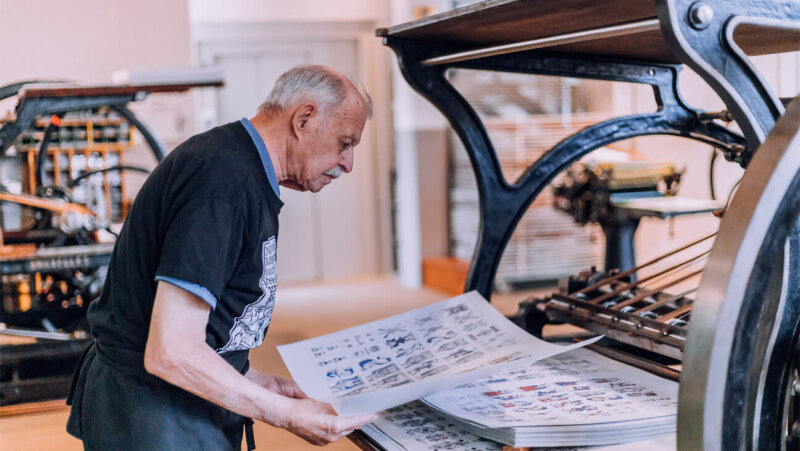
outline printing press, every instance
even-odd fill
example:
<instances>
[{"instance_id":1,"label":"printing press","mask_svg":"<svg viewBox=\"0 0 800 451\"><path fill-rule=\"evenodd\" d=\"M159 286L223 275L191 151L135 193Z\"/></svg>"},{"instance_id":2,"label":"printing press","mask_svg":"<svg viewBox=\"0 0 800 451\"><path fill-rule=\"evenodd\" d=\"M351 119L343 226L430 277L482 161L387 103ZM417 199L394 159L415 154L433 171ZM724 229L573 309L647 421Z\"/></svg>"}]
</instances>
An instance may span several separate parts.
<instances>
[{"instance_id":1,"label":"printing press","mask_svg":"<svg viewBox=\"0 0 800 451\"><path fill-rule=\"evenodd\" d=\"M631 225L615 241L616 261L607 254L605 269L592 268L570 277L549 297L521 302L516 322L537 335L545 324L563 321L606 336L605 351L630 364L679 380L678 449L800 449L800 377L798 372L800 309L800 227L800 100L776 98L747 57L800 50L800 3L789 0L758 2L746 0L616 0L601 2L586 0L490 0L377 31L377 35L397 54L400 70L408 83L442 112L463 143L472 164L480 195L479 236L465 287L491 299L498 263L517 223L541 191L578 160L602 146L641 136L664 135L699 141L719 150L726 159L746 169L738 190L729 202L663 208L644 202L613 205L634 214L662 216L721 209L720 229L646 262L633 262ZM590 126L561 141L513 181L505 179L487 132L473 108L448 81L446 71L454 68L569 77L651 85L658 111L619 117ZM726 111L710 112L693 109L680 96L676 77L684 64L694 70L726 104ZM595 206L564 205L578 220L611 221L609 205L594 198ZM353 438L364 449L378 448L367 436ZM738 131L722 122L733 118ZM566 188L561 198L571 200Z\"/></svg>"},{"instance_id":2,"label":"printing press","mask_svg":"<svg viewBox=\"0 0 800 451\"><path fill-rule=\"evenodd\" d=\"M644 161L626 161L622 162L599 162L577 163L565 171L562 181L554 186L554 198L556 208L570 214L578 224L598 223L605 233L605 270L629 270L635 266L634 236L642 218L651 217L666 219L681 215L715 212L725 206L719 201L677 196L683 170L678 170L673 163ZM635 272L628 277L635 278Z\"/></svg>"},{"instance_id":3,"label":"printing press","mask_svg":"<svg viewBox=\"0 0 800 451\"><path fill-rule=\"evenodd\" d=\"M128 107L129 103L145 99L150 93L183 92L194 87L221 86L221 79L201 82L132 84L100 86L50 81L28 81L0 87L0 99L16 98L16 107L0 123L0 288L2 295L0 311L0 406L66 397L75 367L88 342L88 327L85 316L89 303L100 295L113 248L116 227L123 222L130 204L124 172L148 173L147 168L126 164L125 156L134 145L134 131L140 132L157 162L165 156L164 147Z\"/></svg>"}]
</instances>

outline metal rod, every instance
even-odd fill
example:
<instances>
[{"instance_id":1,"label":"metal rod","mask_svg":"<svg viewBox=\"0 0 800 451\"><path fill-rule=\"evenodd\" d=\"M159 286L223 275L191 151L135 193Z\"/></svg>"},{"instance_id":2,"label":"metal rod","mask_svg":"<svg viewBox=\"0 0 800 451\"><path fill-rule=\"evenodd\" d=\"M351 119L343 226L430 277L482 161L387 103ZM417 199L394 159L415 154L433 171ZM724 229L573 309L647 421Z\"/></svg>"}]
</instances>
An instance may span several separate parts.
<instances>
[{"instance_id":1,"label":"metal rod","mask_svg":"<svg viewBox=\"0 0 800 451\"><path fill-rule=\"evenodd\" d=\"M628 35L642 32L660 30L659 19L650 19L635 22L563 34L519 42L454 53L424 60L420 64L424 66L430 66L471 60L486 57L562 45L577 43L605 38Z\"/></svg>"},{"instance_id":2,"label":"metal rod","mask_svg":"<svg viewBox=\"0 0 800 451\"><path fill-rule=\"evenodd\" d=\"M709 235L668 253L655 258L641 265L602 280L592 285L570 294L571 295L581 294L592 291L604 285L634 273L644 268L696 245L715 236L716 232Z\"/></svg>"},{"instance_id":3,"label":"metal rod","mask_svg":"<svg viewBox=\"0 0 800 451\"><path fill-rule=\"evenodd\" d=\"M680 372L670 367L643 359L625 352L609 348L595 344L586 345L587 348L612 359L637 367L656 375L678 382L680 378ZM577 342L583 340L574 340Z\"/></svg>"},{"instance_id":4,"label":"metal rod","mask_svg":"<svg viewBox=\"0 0 800 451\"><path fill-rule=\"evenodd\" d=\"M622 308L635 303L641 301L647 297L661 292L665 289L696 276L701 274L704 271L701 269L664 284L653 290L643 290L645 291L623 302L617 304L609 308L614 310L618 310Z\"/></svg>"},{"instance_id":5,"label":"metal rod","mask_svg":"<svg viewBox=\"0 0 800 451\"><path fill-rule=\"evenodd\" d=\"M635 288L641 284L656 278L664 274L671 272L689 264L694 261L698 260L710 253L710 251L706 251L688 260L679 263L671 267L665 269L659 272L639 280L617 288L608 293L592 299L589 302L596 304L603 302L614 296L621 294L625 291L629 291L633 288Z\"/></svg>"},{"instance_id":6,"label":"metal rod","mask_svg":"<svg viewBox=\"0 0 800 451\"><path fill-rule=\"evenodd\" d=\"M695 287L677 295L666 298L656 302L650 305L640 309L635 312L640 313L653 310L671 302L673 302L685 297L687 295L697 291L698 287Z\"/></svg>"},{"instance_id":7,"label":"metal rod","mask_svg":"<svg viewBox=\"0 0 800 451\"><path fill-rule=\"evenodd\" d=\"M704 265L708 258L710 251L704 253L701 258L693 259L686 261L678 267L674 267L675 271L684 270L692 266L697 265ZM652 284L659 283L663 280L673 275L668 273L648 280L648 286L639 285L639 288L644 289L648 289Z\"/></svg>"},{"instance_id":8,"label":"metal rod","mask_svg":"<svg viewBox=\"0 0 800 451\"><path fill-rule=\"evenodd\" d=\"M572 298L561 294L555 293L552 297L553 302L548 304L548 309L555 309L574 318L581 318L580 309L584 309L590 312L605 314L612 318L611 323L606 325L631 332L626 326L620 325L621 319L631 323L642 324L650 328L671 334L682 339L685 331L678 327L644 317L638 317L628 313L615 310L598 305ZM671 345L676 346L676 344L671 343L670 336L665 336L658 338L658 340ZM596 316L593 322L602 322L602 316ZM678 347L682 348L682 343Z\"/></svg>"},{"instance_id":9,"label":"metal rod","mask_svg":"<svg viewBox=\"0 0 800 451\"><path fill-rule=\"evenodd\" d=\"M691 312L693 304L687 304L673 311L660 316L657 319L657 321L666 321L675 318L677 318L687 313Z\"/></svg>"}]
</instances>

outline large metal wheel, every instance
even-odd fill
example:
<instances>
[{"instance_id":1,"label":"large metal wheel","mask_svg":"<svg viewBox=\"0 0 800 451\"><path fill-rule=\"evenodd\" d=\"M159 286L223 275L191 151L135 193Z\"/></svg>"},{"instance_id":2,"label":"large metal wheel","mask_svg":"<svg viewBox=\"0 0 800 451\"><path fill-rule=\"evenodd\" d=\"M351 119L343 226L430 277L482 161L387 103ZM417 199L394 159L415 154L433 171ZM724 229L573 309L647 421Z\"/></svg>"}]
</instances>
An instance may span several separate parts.
<instances>
[{"instance_id":1,"label":"large metal wheel","mask_svg":"<svg viewBox=\"0 0 800 451\"><path fill-rule=\"evenodd\" d=\"M680 386L678 441L680 450L725 450L746 449L769 450L796 449L800 423L795 423L795 387L800 388L800 379L796 384L798 355L798 325L800 321L800 144L800 96L790 104L748 166L738 191L723 219L699 288L689 328Z\"/></svg>"}]
</instances>

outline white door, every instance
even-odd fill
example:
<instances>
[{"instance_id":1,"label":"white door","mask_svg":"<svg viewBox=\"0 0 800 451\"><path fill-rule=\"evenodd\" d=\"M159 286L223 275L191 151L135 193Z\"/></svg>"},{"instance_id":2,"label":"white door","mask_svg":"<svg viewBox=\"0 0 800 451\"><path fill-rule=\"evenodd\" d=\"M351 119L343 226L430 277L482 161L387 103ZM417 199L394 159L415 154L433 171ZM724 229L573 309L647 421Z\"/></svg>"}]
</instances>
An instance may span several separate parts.
<instances>
[{"instance_id":1,"label":"white door","mask_svg":"<svg viewBox=\"0 0 800 451\"><path fill-rule=\"evenodd\" d=\"M362 139L363 144L356 149L354 172L339 179L317 194L301 193L281 187L281 200L285 203L280 215L280 229L278 243L278 272L280 281L316 280L352 276L367 272L366 253L375 244L364 241L365 212L363 206L369 202L359 180L371 176L366 165L359 165L360 155L370 151L367 139ZM219 122L223 123L253 116L281 73L298 64L322 64L330 66L351 77L358 71L358 46L356 40L340 40L332 41L314 40L293 42L273 42L231 46L215 52L215 64L223 68L226 86L218 91Z\"/></svg>"}]
</instances>

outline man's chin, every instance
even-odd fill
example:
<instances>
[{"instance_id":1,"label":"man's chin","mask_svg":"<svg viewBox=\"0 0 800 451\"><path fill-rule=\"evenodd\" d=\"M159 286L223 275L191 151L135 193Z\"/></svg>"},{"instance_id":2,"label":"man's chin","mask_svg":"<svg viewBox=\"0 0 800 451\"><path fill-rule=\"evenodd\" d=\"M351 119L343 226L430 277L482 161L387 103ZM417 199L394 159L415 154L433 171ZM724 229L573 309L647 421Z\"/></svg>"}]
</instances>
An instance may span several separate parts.
<instances>
[{"instance_id":1,"label":"man's chin","mask_svg":"<svg viewBox=\"0 0 800 451\"><path fill-rule=\"evenodd\" d=\"M335 180L334 178L326 175L322 180L321 182L320 179L316 180L320 183L311 185L310 184L308 189L313 193L315 193L319 192L325 187L332 183L333 180Z\"/></svg>"},{"instance_id":2,"label":"man's chin","mask_svg":"<svg viewBox=\"0 0 800 451\"><path fill-rule=\"evenodd\" d=\"M302 192L308 191L309 189L294 182L290 181L283 181L278 184L281 186L290 189ZM313 189L312 190L312 192L316 192Z\"/></svg>"}]
</instances>

